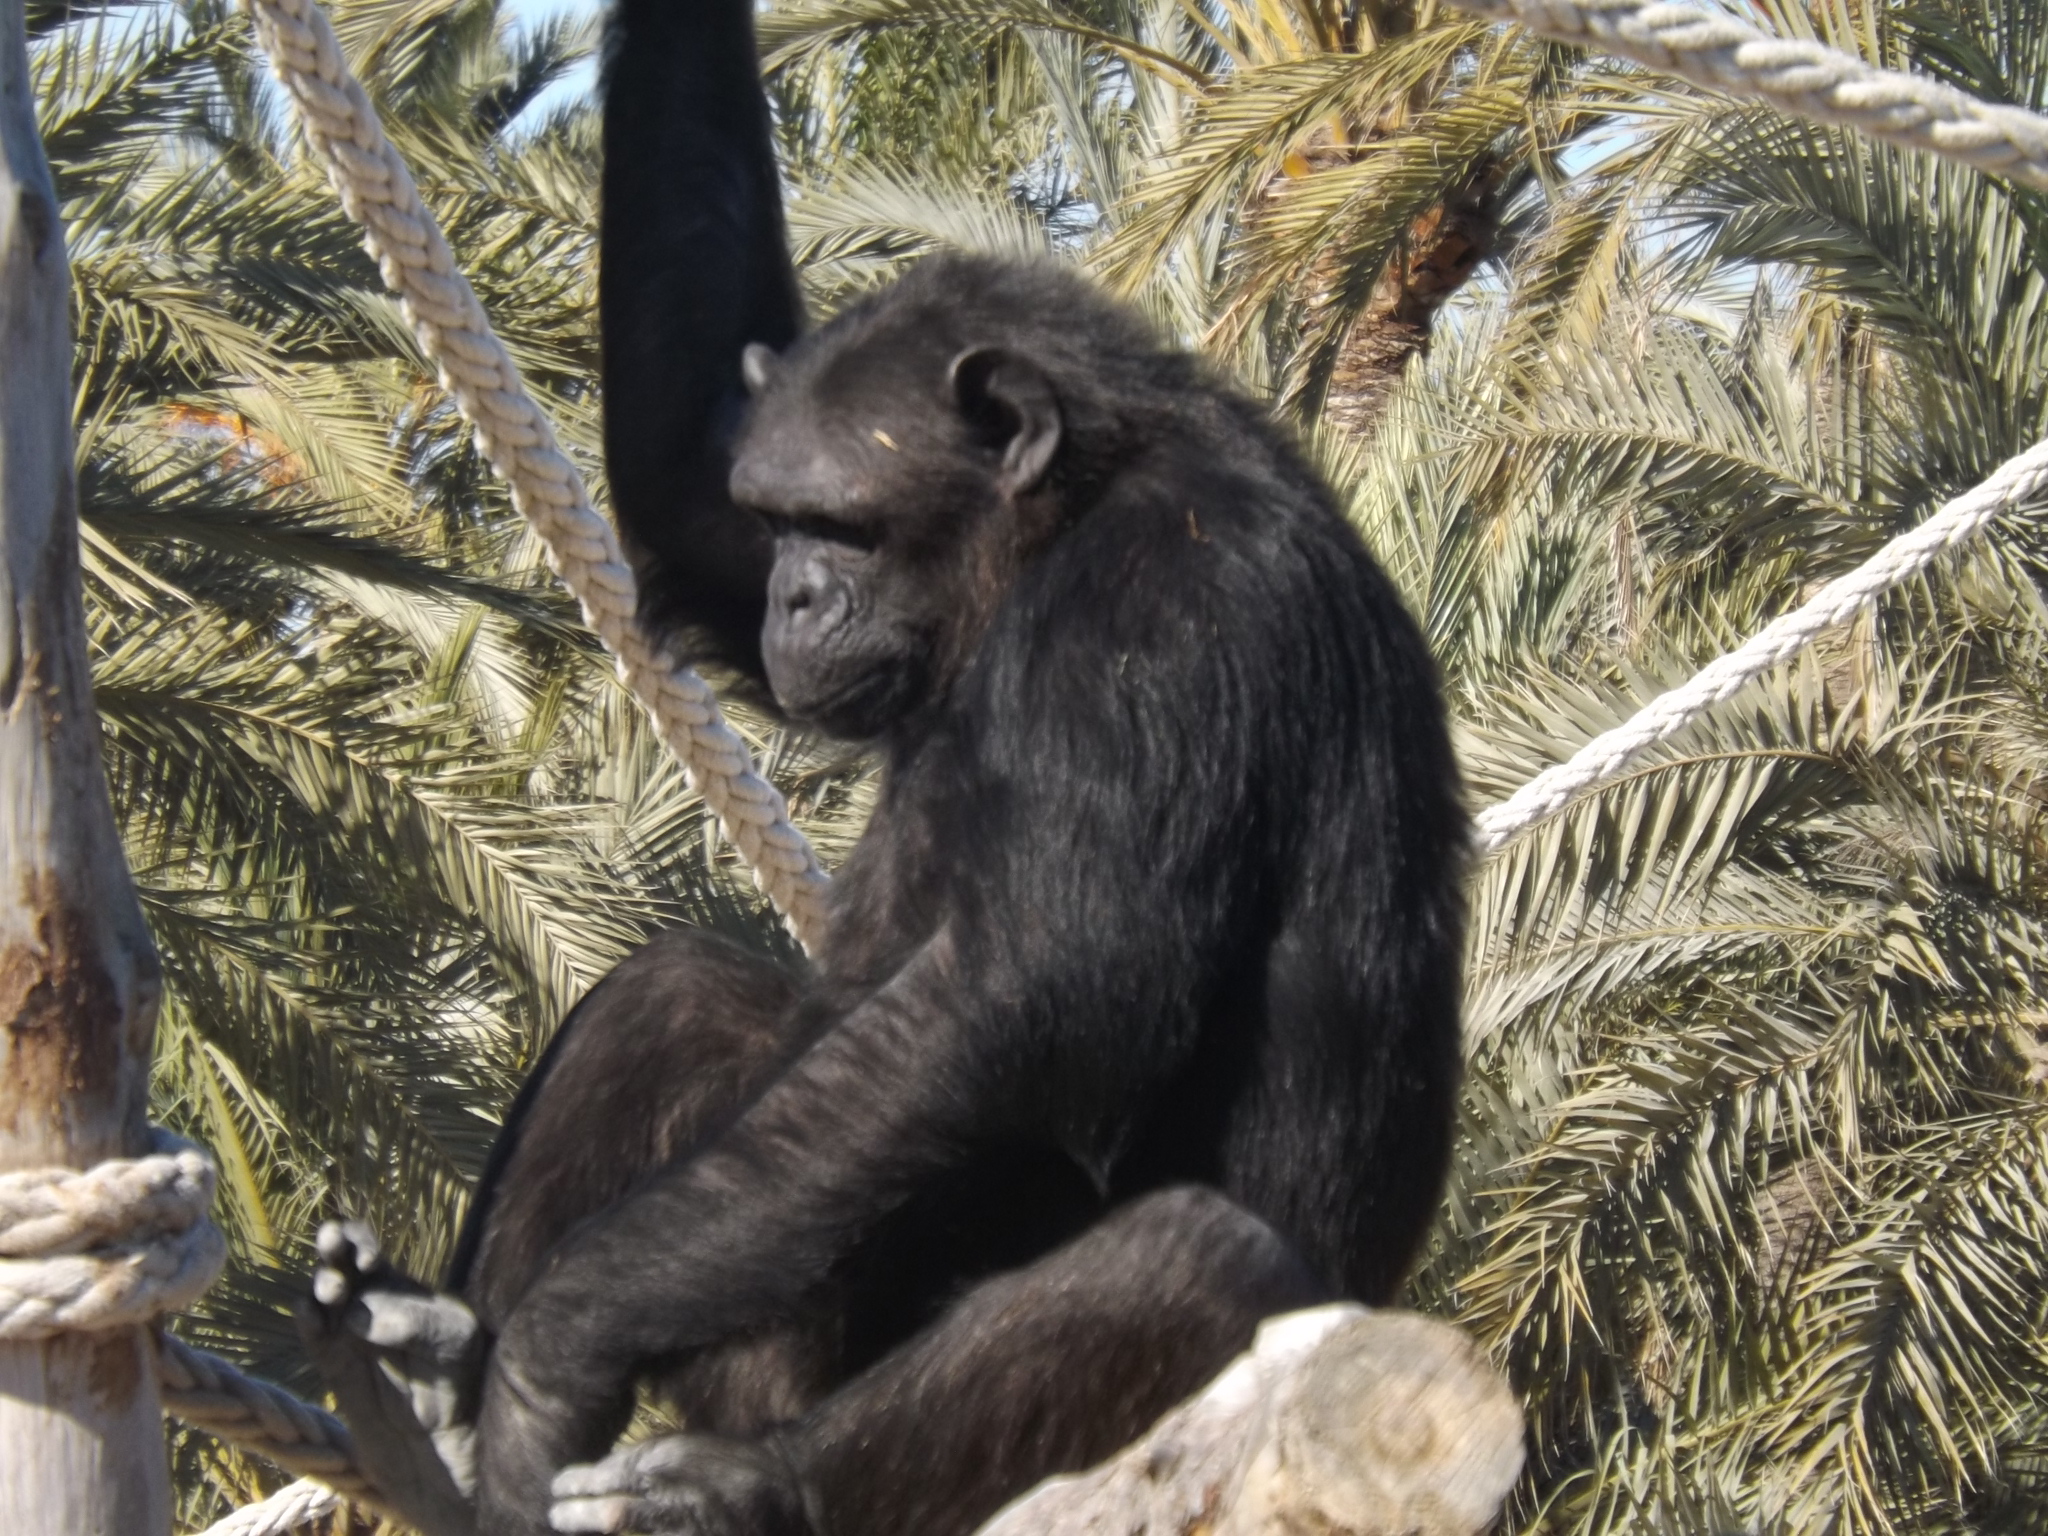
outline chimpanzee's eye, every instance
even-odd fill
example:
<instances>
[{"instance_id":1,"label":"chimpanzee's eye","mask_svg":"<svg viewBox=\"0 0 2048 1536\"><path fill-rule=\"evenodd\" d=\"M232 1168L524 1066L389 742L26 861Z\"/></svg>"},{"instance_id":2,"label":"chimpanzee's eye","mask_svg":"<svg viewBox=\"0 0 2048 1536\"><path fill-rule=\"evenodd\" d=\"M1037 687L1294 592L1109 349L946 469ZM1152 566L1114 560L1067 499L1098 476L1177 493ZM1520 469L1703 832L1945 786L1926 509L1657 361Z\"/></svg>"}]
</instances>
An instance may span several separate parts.
<instances>
[{"instance_id":1,"label":"chimpanzee's eye","mask_svg":"<svg viewBox=\"0 0 2048 1536\"><path fill-rule=\"evenodd\" d=\"M774 538L803 538L861 550L873 550L880 541L879 530L872 525L819 514L758 511L757 515Z\"/></svg>"}]
</instances>

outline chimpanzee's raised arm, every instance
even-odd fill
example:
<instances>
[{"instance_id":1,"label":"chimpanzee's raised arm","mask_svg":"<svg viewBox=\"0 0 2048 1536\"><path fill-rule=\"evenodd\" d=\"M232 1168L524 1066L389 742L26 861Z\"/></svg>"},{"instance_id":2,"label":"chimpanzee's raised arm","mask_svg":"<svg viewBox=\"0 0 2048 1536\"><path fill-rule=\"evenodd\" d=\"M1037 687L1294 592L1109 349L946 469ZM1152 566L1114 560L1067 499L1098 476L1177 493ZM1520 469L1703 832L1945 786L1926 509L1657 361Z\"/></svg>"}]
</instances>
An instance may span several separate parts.
<instances>
[{"instance_id":1,"label":"chimpanzee's raised arm","mask_svg":"<svg viewBox=\"0 0 2048 1536\"><path fill-rule=\"evenodd\" d=\"M616 0L608 43L600 271L606 452L614 508L639 563L648 619L683 633L693 656L721 660L757 677L770 548L764 533L729 498L730 441L746 402L740 356L750 342L781 350L801 329L801 309L786 245L767 106L759 85L750 0Z\"/></svg>"}]
</instances>

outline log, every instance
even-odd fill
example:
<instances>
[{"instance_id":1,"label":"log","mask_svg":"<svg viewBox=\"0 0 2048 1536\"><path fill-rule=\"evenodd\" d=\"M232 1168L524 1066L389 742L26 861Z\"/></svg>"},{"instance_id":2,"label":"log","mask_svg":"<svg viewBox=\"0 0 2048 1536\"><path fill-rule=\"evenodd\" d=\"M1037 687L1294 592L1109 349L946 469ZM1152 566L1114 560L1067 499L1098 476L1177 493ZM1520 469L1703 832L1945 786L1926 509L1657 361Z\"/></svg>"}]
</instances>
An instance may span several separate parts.
<instances>
[{"instance_id":1,"label":"log","mask_svg":"<svg viewBox=\"0 0 2048 1536\"><path fill-rule=\"evenodd\" d=\"M1091 1471L1048 1481L999 1512L977 1536L1361 1536L1471 1536L1493 1524L1524 1461L1520 1405L1474 1344L1454 1327L1418 1314L1339 1304L1276 1318L1262 1327L1253 1346L1199 1395L1167 1415L1143 1439Z\"/></svg>"},{"instance_id":2,"label":"log","mask_svg":"<svg viewBox=\"0 0 2048 1536\"><path fill-rule=\"evenodd\" d=\"M148 1151L146 1080L161 975L126 866L106 788L85 648L70 420L72 350L65 244L50 174L37 133L27 62L23 0L0 0L0 1171L49 1166L79 1167ZM0 1344L0 1530L11 1536L158 1536L170 1527L169 1483L153 1353L140 1327Z\"/></svg>"}]
</instances>

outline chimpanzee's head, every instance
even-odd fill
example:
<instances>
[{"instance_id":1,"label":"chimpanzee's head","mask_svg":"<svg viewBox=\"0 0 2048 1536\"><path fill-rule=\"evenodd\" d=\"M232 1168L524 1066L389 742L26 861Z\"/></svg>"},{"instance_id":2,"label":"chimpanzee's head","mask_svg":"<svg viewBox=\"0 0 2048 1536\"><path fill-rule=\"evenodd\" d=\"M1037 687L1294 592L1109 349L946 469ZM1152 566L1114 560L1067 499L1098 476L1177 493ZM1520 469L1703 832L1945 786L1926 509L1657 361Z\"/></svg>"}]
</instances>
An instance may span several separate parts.
<instances>
[{"instance_id":1,"label":"chimpanzee's head","mask_svg":"<svg viewBox=\"0 0 2048 1536\"><path fill-rule=\"evenodd\" d=\"M855 309L779 356L760 346L747 348L743 371L754 402L736 449L730 494L765 523L775 546L761 646L767 678L778 704L794 717L851 739L881 736L948 687L1023 562L1058 528L1061 513L1046 482L1064 437L1062 404L1047 373L1018 347L987 335L940 305L883 303Z\"/></svg>"}]
</instances>

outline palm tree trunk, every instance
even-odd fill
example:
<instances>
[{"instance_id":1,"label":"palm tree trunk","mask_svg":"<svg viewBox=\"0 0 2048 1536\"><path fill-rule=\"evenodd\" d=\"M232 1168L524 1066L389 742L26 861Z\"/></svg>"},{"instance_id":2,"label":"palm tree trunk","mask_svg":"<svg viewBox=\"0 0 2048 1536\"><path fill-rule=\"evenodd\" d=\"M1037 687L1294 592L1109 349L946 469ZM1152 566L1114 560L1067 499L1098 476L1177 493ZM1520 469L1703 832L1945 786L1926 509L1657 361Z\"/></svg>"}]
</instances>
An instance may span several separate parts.
<instances>
[{"instance_id":1,"label":"palm tree trunk","mask_svg":"<svg viewBox=\"0 0 2048 1536\"><path fill-rule=\"evenodd\" d=\"M69 416L71 347L65 247L49 172L37 134L27 64L23 0L0 0L0 1169L82 1165L145 1150L147 1069L158 990L158 964L123 859L104 779L85 648ZM0 1530L11 1536L158 1536L169 1528L169 1488L153 1353L140 1327L0 1344Z\"/></svg>"},{"instance_id":2,"label":"palm tree trunk","mask_svg":"<svg viewBox=\"0 0 2048 1536\"><path fill-rule=\"evenodd\" d=\"M1412 225L1402 247L1381 275L1363 312L1353 321L1338 353L1325 397L1325 415L1346 432L1369 436L1411 357L1427 351L1438 312L1497 249L1503 200L1502 167L1489 159L1439 205Z\"/></svg>"}]
</instances>

